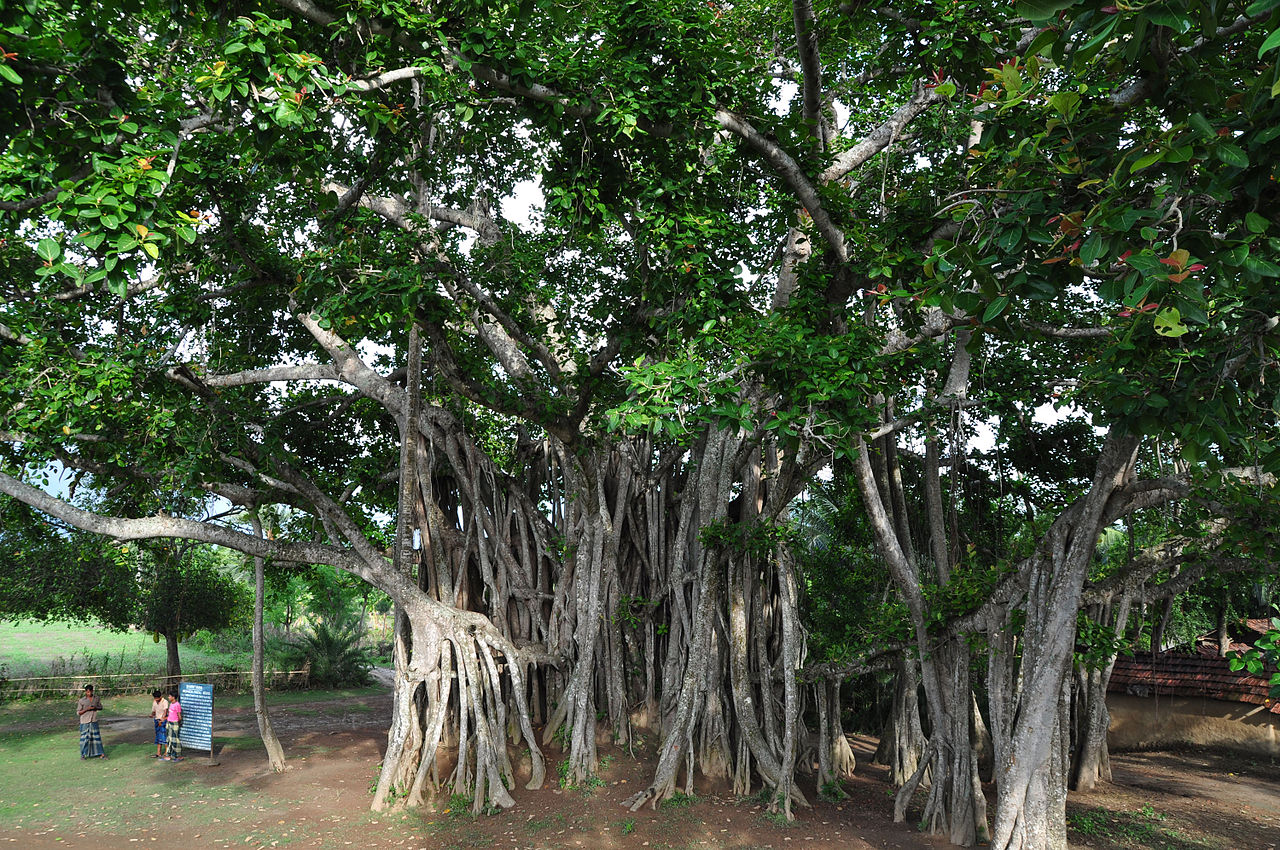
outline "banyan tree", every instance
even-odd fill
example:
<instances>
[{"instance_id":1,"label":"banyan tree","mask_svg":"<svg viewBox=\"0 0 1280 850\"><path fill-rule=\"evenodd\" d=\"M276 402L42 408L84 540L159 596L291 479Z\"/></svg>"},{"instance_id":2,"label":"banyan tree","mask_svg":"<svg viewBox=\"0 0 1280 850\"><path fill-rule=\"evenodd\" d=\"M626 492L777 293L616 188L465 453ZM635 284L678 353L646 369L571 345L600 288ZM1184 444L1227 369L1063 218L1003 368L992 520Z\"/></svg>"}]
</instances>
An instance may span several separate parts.
<instances>
[{"instance_id":1,"label":"banyan tree","mask_svg":"<svg viewBox=\"0 0 1280 850\"><path fill-rule=\"evenodd\" d=\"M1134 512L1235 480L1263 487L1275 453L1254 432L1269 414L1274 360L1274 184L1262 153L1278 133L1272 80L1241 58L1267 47L1267 2L1240 17L1221 3L1202 15L1032 0L999 9L978 2L897 4L537 3L240 2L173 6L147 0L35 0L0 10L0 106L19 119L1 127L0 490L65 523L118 538L185 537L280 561L333 565L386 592L396 605L396 706L374 807L455 790L484 805L510 806L517 783L592 777L602 742L657 742L656 775L626 805L638 807L710 779L766 794L785 814L808 803L795 776L815 768L819 788L854 767L841 724L841 678L865 664L808 666L788 508L825 465L850 464L878 558L908 611L910 637L886 663L920 679L931 735L925 742L909 677L899 700L901 808L927 783L926 826L968 844L987 829L974 745L990 725L997 803L991 832L999 848L1061 845L1071 656L1079 607L1110 604L1104 588L1084 588L1101 530ZM1060 494L1020 491L1028 525L1015 540L978 541L955 519L971 447L963 430L992 426L1001 451L1014 445L1003 425L1052 400L1108 434ZM92 512L74 502L83 488L126 498L133 489L204 498L211 514ZM1203 463L1255 473L1145 476L1136 461L1154 438ZM229 518L283 504L288 522L267 539ZM72 486L47 486L64 469Z\"/></svg>"}]
</instances>

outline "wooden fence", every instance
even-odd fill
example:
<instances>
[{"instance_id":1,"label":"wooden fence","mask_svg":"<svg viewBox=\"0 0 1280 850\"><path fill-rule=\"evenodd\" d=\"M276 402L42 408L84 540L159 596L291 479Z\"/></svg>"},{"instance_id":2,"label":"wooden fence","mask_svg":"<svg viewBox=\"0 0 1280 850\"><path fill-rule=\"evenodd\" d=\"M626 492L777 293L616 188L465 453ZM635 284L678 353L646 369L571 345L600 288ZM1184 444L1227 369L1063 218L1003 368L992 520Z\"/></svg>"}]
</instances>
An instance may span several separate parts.
<instances>
[{"instance_id":1,"label":"wooden fence","mask_svg":"<svg viewBox=\"0 0 1280 850\"><path fill-rule=\"evenodd\" d=\"M84 684L93 684L97 693L102 696L147 693L174 683L162 674L148 673L109 673L98 675L63 676L47 676L0 679L0 703L18 698L54 698L74 696L82 692ZM252 672L231 670L185 674L179 680L186 682L213 684L216 692L243 692L251 689ZM267 689L278 690L306 689L309 685L310 661L302 669L289 671L265 671L264 684Z\"/></svg>"}]
</instances>

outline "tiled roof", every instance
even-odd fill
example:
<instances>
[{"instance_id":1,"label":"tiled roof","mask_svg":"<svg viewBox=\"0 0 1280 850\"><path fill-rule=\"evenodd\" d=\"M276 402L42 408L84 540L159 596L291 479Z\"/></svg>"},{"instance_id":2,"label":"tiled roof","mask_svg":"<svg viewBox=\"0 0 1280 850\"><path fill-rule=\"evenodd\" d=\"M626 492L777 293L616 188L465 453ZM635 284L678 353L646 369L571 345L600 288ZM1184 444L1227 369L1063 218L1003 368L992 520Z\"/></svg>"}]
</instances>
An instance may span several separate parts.
<instances>
[{"instance_id":1,"label":"tiled roof","mask_svg":"<svg viewBox=\"0 0 1280 850\"><path fill-rule=\"evenodd\" d=\"M1195 651L1197 655L1208 657L1220 657L1220 648L1216 639L1211 642L1207 640L1202 640L1196 644ZM1244 652L1251 648L1250 644L1242 643L1233 640L1229 642L1228 650L1238 652Z\"/></svg>"},{"instance_id":2,"label":"tiled roof","mask_svg":"<svg viewBox=\"0 0 1280 850\"><path fill-rule=\"evenodd\" d=\"M1271 713L1280 715L1280 701L1270 699L1268 679L1251 675L1247 671L1231 672L1226 658L1167 652L1155 655L1117 656L1108 687L1109 691L1141 696L1161 696L1204 697L1266 706Z\"/></svg>"},{"instance_id":3,"label":"tiled roof","mask_svg":"<svg viewBox=\"0 0 1280 850\"><path fill-rule=\"evenodd\" d=\"M1259 635L1265 635L1271 630L1271 622L1269 618L1251 618L1244 620L1245 627L1250 631Z\"/></svg>"}]
</instances>

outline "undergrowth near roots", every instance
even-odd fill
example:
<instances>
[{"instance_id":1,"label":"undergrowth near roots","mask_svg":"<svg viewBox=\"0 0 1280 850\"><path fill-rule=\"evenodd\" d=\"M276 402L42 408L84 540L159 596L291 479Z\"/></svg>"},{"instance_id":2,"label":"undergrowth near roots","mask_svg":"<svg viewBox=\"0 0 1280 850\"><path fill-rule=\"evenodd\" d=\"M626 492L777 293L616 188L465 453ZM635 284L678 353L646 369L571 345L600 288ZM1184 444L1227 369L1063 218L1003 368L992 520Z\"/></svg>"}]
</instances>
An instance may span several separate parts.
<instances>
[{"instance_id":1,"label":"undergrowth near roots","mask_svg":"<svg viewBox=\"0 0 1280 850\"><path fill-rule=\"evenodd\" d=\"M1218 846L1185 835L1164 825L1167 816L1147 805L1135 812L1113 811L1100 807L1068 813L1067 822L1069 830L1083 837L1107 840L1124 846L1141 847L1158 847L1167 850L1209 850Z\"/></svg>"}]
</instances>

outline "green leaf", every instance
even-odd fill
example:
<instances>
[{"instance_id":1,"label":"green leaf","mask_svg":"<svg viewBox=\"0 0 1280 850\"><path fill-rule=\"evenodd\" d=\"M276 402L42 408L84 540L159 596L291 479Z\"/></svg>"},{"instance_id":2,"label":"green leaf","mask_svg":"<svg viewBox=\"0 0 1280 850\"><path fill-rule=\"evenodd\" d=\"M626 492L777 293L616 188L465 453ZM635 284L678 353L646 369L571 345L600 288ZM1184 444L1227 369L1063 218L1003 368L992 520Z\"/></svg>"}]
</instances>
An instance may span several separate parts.
<instances>
[{"instance_id":1,"label":"green leaf","mask_svg":"<svg viewBox=\"0 0 1280 850\"><path fill-rule=\"evenodd\" d=\"M1029 56L1036 55L1043 51L1047 46L1055 42L1060 34L1058 30L1050 27L1045 29L1038 35L1033 40L1027 49L1025 56Z\"/></svg>"},{"instance_id":2,"label":"green leaf","mask_svg":"<svg viewBox=\"0 0 1280 850\"><path fill-rule=\"evenodd\" d=\"M1018 0L1016 7L1018 14L1034 21L1043 20L1052 17L1061 11L1074 5L1075 0Z\"/></svg>"},{"instance_id":3,"label":"green leaf","mask_svg":"<svg viewBox=\"0 0 1280 850\"><path fill-rule=\"evenodd\" d=\"M1169 7L1154 6L1145 9L1142 14L1154 24L1168 28L1179 34L1187 32L1192 27L1192 22L1189 17Z\"/></svg>"},{"instance_id":4,"label":"green leaf","mask_svg":"<svg viewBox=\"0 0 1280 850\"><path fill-rule=\"evenodd\" d=\"M1082 263L1086 268L1092 266L1102 251L1102 241L1100 233L1094 232L1085 240L1080 249L1080 258Z\"/></svg>"},{"instance_id":5,"label":"green leaf","mask_svg":"<svg viewBox=\"0 0 1280 850\"><path fill-rule=\"evenodd\" d=\"M37 255L43 260L47 262L51 262L58 258L61 254L61 249L57 242L49 238L43 238L38 244L36 250Z\"/></svg>"},{"instance_id":6,"label":"green leaf","mask_svg":"<svg viewBox=\"0 0 1280 850\"><path fill-rule=\"evenodd\" d=\"M23 78L5 62L0 62L0 77L2 77L15 85L23 85Z\"/></svg>"},{"instance_id":7,"label":"green leaf","mask_svg":"<svg viewBox=\"0 0 1280 850\"><path fill-rule=\"evenodd\" d=\"M158 247L153 242L143 242L142 245L143 250L153 259L157 259L159 255Z\"/></svg>"},{"instance_id":8,"label":"green leaf","mask_svg":"<svg viewBox=\"0 0 1280 850\"><path fill-rule=\"evenodd\" d=\"M1056 93L1049 98L1049 106L1069 121L1073 118L1081 103L1081 97L1077 92L1068 91Z\"/></svg>"},{"instance_id":9,"label":"green leaf","mask_svg":"<svg viewBox=\"0 0 1280 850\"><path fill-rule=\"evenodd\" d=\"M1242 265L1249 256L1249 244L1240 244L1222 254L1224 263L1229 266L1237 267Z\"/></svg>"},{"instance_id":10,"label":"green leaf","mask_svg":"<svg viewBox=\"0 0 1280 850\"><path fill-rule=\"evenodd\" d=\"M1160 311L1154 319L1154 329L1161 336L1176 338L1186 334L1189 329L1182 321L1180 311L1176 308L1169 307Z\"/></svg>"},{"instance_id":11,"label":"green leaf","mask_svg":"<svg viewBox=\"0 0 1280 850\"><path fill-rule=\"evenodd\" d=\"M1010 300L1009 295L999 295L988 305L983 314L982 321L986 323L990 322L999 316L1008 307Z\"/></svg>"},{"instance_id":12,"label":"green leaf","mask_svg":"<svg viewBox=\"0 0 1280 850\"><path fill-rule=\"evenodd\" d=\"M1165 151L1161 150L1142 157L1136 160L1129 171L1134 172L1144 169L1161 160L1165 157Z\"/></svg>"},{"instance_id":13,"label":"green leaf","mask_svg":"<svg viewBox=\"0 0 1280 850\"><path fill-rule=\"evenodd\" d=\"M1223 142L1215 148L1215 155L1223 162L1229 165L1240 168L1247 168L1249 164L1249 159L1246 153L1238 146L1232 143L1227 142Z\"/></svg>"},{"instance_id":14,"label":"green leaf","mask_svg":"<svg viewBox=\"0 0 1280 850\"><path fill-rule=\"evenodd\" d=\"M1257 17L1266 13L1280 6L1280 0L1257 0L1247 7L1245 14L1248 17Z\"/></svg>"},{"instance_id":15,"label":"green leaf","mask_svg":"<svg viewBox=\"0 0 1280 850\"><path fill-rule=\"evenodd\" d=\"M1257 234L1265 232L1268 228L1270 223L1268 219L1254 212L1248 212L1245 217L1246 228L1251 232Z\"/></svg>"},{"instance_id":16,"label":"green leaf","mask_svg":"<svg viewBox=\"0 0 1280 850\"><path fill-rule=\"evenodd\" d=\"M1097 54L1110 38L1120 19L1121 15L1112 15L1106 24L1076 52L1075 61L1079 64L1087 63Z\"/></svg>"},{"instance_id":17,"label":"green leaf","mask_svg":"<svg viewBox=\"0 0 1280 850\"><path fill-rule=\"evenodd\" d=\"M1280 27L1272 32L1259 48L1258 53L1259 59L1266 53L1280 46Z\"/></svg>"},{"instance_id":18,"label":"green leaf","mask_svg":"<svg viewBox=\"0 0 1280 850\"><path fill-rule=\"evenodd\" d=\"M1216 134L1212 126L1204 115L1199 112L1195 112L1189 118L1189 125L1200 135L1204 138L1209 139L1213 138Z\"/></svg>"},{"instance_id":19,"label":"green leaf","mask_svg":"<svg viewBox=\"0 0 1280 850\"><path fill-rule=\"evenodd\" d=\"M1255 273L1264 277L1269 277L1273 278L1280 277L1280 265L1261 257L1251 255L1244 259L1243 267L1247 270Z\"/></svg>"},{"instance_id":20,"label":"green leaf","mask_svg":"<svg viewBox=\"0 0 1280 850\"><path fill-rule=\"evenodd\" d=\"M187 226L179 226L176 231L178 236L184 241L189 244L194 243L197 237L196 231L192 228Z\"/></svg>"}]
</instances>

